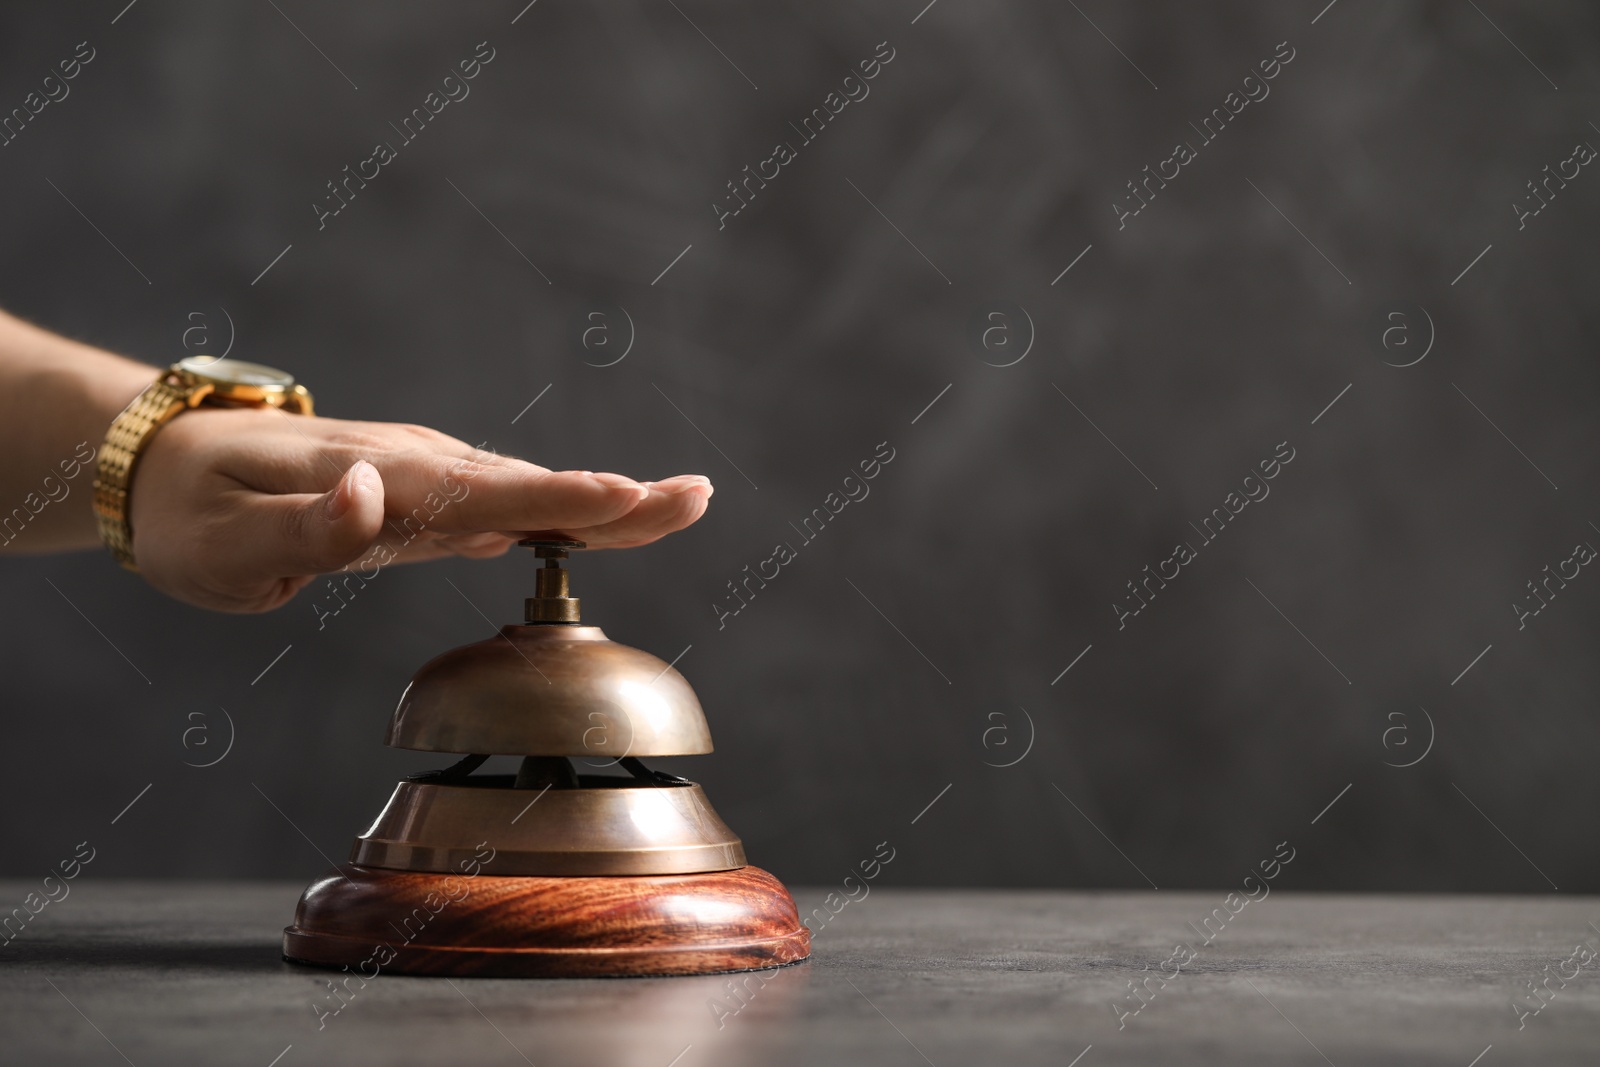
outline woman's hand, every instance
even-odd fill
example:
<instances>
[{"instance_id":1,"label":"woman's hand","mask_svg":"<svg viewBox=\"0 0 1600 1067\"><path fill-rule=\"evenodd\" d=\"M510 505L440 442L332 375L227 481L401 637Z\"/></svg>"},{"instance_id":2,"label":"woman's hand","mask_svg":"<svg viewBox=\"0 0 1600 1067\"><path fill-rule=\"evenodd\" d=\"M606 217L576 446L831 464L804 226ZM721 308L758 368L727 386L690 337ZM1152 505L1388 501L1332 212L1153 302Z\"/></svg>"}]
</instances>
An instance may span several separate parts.
<instances>
[{"instance_id":1,"label":"woman's hand","mask_svg":"<svg viewBox=\"0 0 1600 1067\"><path fill-rule=\"evenodd\" d=\"M452 554L477 558L501 555L515 540L533 533L559 533L601 548L646 544L696 521L704 511L713 488L704 476L685 475L644 483L616 474L552 470L475 449L445 434L420 426L301 417L273 409L198 408L182 414L157 431L135 469L131 493L132 548L140 571L153 586L188 603L221 611L260 612L281 606L317 575L350 565L424 560Z\"/></svg>"}]
</instances>

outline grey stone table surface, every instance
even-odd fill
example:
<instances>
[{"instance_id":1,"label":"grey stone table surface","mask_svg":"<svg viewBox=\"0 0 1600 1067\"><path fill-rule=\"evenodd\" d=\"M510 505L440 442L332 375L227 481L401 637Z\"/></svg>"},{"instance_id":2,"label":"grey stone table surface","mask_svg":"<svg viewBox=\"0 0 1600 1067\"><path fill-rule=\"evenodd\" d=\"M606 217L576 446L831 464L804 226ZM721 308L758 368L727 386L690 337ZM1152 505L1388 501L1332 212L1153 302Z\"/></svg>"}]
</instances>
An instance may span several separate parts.
<instances>
[{"instance_id":1,"label":"grey stone table surface","mask_svg":"<svg viewBox=\"0 0 1600 1067\"><path fill-rule=\"evenodd\" d=\"M1247 905L1218 892L1084 892L873 889L818 923L812 960L794 967L739 976L553 981L378 977L341 1001L331 998L325 972L283 963L277 941L303 886L291 883L82 881L0 947L0 1064L186 1065L429 1064L648 1067L766 1064L988 1064L1096 1067L1103 1064L1439 1064L1454 1067L1600 1062L1600 898L1334 895L1278 891ZM40 888L35 882L0 881L6 910ZM798 890L805 911L823 905L825 890Z\"/></svg>"}]
</instances>

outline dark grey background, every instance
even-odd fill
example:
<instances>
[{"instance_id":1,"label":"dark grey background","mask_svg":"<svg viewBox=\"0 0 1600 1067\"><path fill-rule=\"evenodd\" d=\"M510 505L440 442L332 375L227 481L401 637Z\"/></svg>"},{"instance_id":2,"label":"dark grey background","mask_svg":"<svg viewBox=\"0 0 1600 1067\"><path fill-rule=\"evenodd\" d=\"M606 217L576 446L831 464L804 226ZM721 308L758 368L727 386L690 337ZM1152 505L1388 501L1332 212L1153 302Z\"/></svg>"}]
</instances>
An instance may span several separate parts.
<instances>
[{"instance_id":1,"label":"dark grey background","mask_svg":"<svg viewBox=\"0 0 1600 1067\"><path fill-rule=\"evenodd\" d=\"M6 240L0 304L66 333L157 363L179 356L191 312L236 324L234 355L292 368L329 416L416 421L556 467L712 475L719 490L703 522L659 545L577 561L588 619L680 666L709 709L718 753L670 765L700 780L757 862L794 881L832 883L888 839L899 885L1231 886L1288 839L1295 887L1596 891L1598 577L1586 571L1520 633L1510 604L1594 528L1598 176L1585 171L1520 233L1510 203L1582 139L1599 145L1595 9L1581 3L1335 3L1178 5L937 2L850 4L536 3L423 4L181 3L108 3L7 5L0 37L0 109L10 109L85 38L99 55L0 157ZM388 569L320 633L307 596L269 617L216 617L165 600L97 554L3 561L6 748L0 874L41 874L88 838L97 875L312 877L375 815L396 777L440 761L380 746L386 718L412 669L520 614L531 559ZM896 59L749 208L719 232L709 205L885 39ZM1212 546L1120 633L1110 604L1284 440L1297 457ZM718 632L710 604L884 440L897 458L752 605ZM311 203L485 39L498 57L321 233ZM1112 201L1287 39L1296 58L1146 210L1118 232ZM1379 362L1383 315L1412 301L1427 310L1438 336L1426 360L1403 370ZM588 367L574 324L599 305L626 307L638 341L619 365ZM1025 307L1037 339L1020 364L969 343L969 322L999 303ZM238 733L226 760L194 770L226 741L225 707ZM184 730L205 721L213 747L183 746Z\"/></svg>"}]
</instances>

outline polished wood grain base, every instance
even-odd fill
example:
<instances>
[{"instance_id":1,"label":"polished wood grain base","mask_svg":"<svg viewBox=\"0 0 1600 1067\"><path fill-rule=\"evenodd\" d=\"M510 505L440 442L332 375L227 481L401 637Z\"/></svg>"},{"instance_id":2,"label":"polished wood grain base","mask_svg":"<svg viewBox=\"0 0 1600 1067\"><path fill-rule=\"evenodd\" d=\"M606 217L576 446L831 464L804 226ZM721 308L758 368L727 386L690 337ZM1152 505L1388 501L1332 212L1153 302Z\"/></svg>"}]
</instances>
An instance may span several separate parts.
<instances>
[{"instance_id":1,"label":"polished wood grain base","mask_svg":"<svg viewBox=\"0 0 1600 1067\"><path fill-rule=\"evenodd\" d=\"M526 977L585 977L702 974L777 967L807 958L810 932L801 924L792 896L774 876L756 867L688 875L593 877L470 876L390 870L346 864L310 886L301 898L293 924L284 931L283 954L288 961L350 970L367 978L383 974Z\"/></svg>"}]
</instances>

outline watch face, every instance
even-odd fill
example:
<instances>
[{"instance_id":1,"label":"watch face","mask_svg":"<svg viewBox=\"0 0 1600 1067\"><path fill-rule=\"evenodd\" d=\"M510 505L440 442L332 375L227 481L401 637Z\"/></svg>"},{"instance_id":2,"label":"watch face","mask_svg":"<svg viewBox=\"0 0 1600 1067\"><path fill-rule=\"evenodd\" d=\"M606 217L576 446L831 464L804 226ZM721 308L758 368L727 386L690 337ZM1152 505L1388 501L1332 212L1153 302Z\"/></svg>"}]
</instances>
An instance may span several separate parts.
<instances>
[{"instance_id":1,"label":"watch face","mask_svg":"<svg viewBox=\"0 0 1600 1067\"><path fill-rule=\"evenodd\" d=\"M180 361L179 366L182 370L219 383L273 389L289 389L293 384L293 377L284 371L258 364L232 359L203 356L193 356Z\"/></svg>"}]
</instances>

